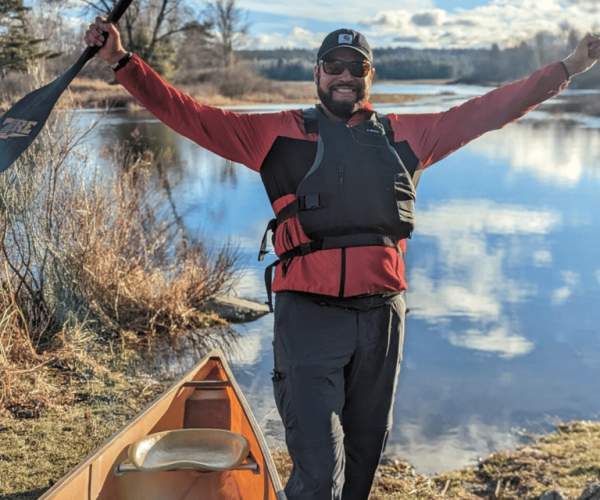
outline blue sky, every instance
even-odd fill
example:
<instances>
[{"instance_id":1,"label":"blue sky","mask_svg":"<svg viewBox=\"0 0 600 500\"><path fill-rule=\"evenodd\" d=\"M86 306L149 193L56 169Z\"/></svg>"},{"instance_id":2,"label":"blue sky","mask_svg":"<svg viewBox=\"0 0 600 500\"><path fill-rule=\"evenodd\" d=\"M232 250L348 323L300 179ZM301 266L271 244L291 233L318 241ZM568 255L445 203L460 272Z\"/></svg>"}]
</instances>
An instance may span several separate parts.
<instances>
[{"instance_id":1,"label":"blue sky","mask_svg":"<svg viewBox=\"0 0 600 500\"><path fill-rule=\"evenodd\" d=\"M340 27L347 27L357 29L364 33L373 47L404 46L439 48L489 47L495 42L504 47L517 45L523 40L528 40L541 30L564 36L572 27L582 33L589 31L600 31L600 0L379 0L375 3L362 0L304 0L300 2L283 2L279 0L239 0L240 7L247 10L251 27L248 45L252 48L299 47L312 48L317 47L325 34Z\"/></svg>"}]
</instances>

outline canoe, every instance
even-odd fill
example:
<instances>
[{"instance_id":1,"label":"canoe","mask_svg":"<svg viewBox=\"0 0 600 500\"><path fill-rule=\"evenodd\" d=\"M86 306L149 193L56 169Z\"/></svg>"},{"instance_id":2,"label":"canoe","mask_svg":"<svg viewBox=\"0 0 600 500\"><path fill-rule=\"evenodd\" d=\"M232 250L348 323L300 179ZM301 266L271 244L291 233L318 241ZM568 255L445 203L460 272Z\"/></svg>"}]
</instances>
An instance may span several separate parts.
<instances>
[{"instance_id":1,"label":"canoe","mask_svg":"<svg viewBox=\"0 0 600 500\"><path fill-rule=\"evenodd\" d=\"M286 500L280 481L263 435L221 352L214 350L171 388L85 459L44 494L39 500Z\"/></svg>"}]
</instances>

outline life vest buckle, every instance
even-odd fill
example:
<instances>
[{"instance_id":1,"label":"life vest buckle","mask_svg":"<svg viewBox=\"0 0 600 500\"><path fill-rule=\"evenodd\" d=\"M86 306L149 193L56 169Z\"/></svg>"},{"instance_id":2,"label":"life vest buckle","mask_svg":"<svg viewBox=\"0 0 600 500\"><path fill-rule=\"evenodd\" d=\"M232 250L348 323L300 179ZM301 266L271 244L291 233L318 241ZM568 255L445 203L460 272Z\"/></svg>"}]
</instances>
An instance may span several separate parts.
<instances>
[{"instance_id":1,"label":"life vest buckle","mask_svg":"<svg viewBox=\"0 0 600 500\"><path fill-rule=\"evenodd\" d=\"M310 210L317 209L321 207L320 198L320 194L312 194L310 195L306 195L302 197L301 196L300 207L301 210Z\"/></svg>"},{"instance_id":2,"label":"life vest buckle","mask_svg":"<svg viewBox=\"0 0 600 500\"><path fill-rule=\"evenodd\" d=\"M299 245L301 254L303 256L313 252L313 251L312 247L310 243L302 243Z\"/></svg>"}]
</instances>

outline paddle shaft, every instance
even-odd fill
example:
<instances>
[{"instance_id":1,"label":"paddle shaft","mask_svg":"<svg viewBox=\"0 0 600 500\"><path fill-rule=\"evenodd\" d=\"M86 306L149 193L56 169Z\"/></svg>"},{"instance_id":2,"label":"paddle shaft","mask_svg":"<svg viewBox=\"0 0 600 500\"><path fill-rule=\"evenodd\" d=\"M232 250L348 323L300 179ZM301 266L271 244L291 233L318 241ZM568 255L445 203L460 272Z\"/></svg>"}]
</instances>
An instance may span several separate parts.
<instances>
[{"instance_id":1,"label":"paddle shaft","mask_svg":"<svg viewBox=\"0 0 600 500\"><path fill-rule=\"evenodd\" d=\"M60 76L52 82L32 92L21 99L0 118L0 173L6 170L29 146L42 129L51 111L59 98L74 78L90 59L100 50L99 46L88 46L77 60ZM109 14L106 21L116 23L122 16L133 0L120 0Z\"/></svg>"}]
</instances>

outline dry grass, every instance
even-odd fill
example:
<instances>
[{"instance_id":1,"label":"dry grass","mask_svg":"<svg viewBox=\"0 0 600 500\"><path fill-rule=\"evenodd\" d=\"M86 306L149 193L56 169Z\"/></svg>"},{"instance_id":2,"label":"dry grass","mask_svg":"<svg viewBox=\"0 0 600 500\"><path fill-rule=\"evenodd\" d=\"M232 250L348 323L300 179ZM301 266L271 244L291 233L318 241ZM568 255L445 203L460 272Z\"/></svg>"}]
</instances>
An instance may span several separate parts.
<instances>
[{"instance_id":1,"label":"dry grass","mask_svg":"<svg viewBox=\"0 0 600 500\"><path fill-rule=\"evenodd\" d=\"M82 136L72 136L72 125L67 123L49 124L34 146L0 178L0 410L16 416L35 416L52 401L57 404L65 402L68 396L62 377L52 378L55 370L103 370L95 360L95 351L105 342L148 347L159 340L162 344L190 331L225 323L218 318L201 310L205 302L214 295L227 294L238 274L236 249L228 245L214 251L189 238L177 214L170 209L169 190L150 187L150 172L157 169L155 155L147 151L135 153L132 144L112 147L100 158L77 146ZM201 349L204 335L196 335L195 339Z\"/></svg>"},{"instance_id":2,"label":"dry grass","mask_svg":"<svg viewBox=\"0 0 600 500\"><path fill-rule=\"evenodd\" d=\"M461 500L499 499L510 500L538 500L545 491L561 490L570 500L578 499L585 487L594 482L600 482L600 423L584 422L573 422L560 425L556 431L548 435L533 437L530 445L520 447L516 450L496 453L483 460L478 468L467 468L430 477L416 473L408 463L399 461L379 467L370 500L432 500L436 499ZM286 451L278 450L272 452L277 469L284 484L291 472L291 462Z\"/></svg>"},{"instance_id":3,"label":"dry grass","mask_svg":"<svg viewBox=\"0 0 600 500\"><path fill-rule=\"evenodd\" d=\"M0 497L7 500L34 500L129 420L165 389L167 385L146 377L139 373L128 377L106 370L100 371L80 368L70 373L61 384L69 387L72 399L65 404L57 404L41 409L35 418L3 418L0 422L0 436L2 443L0 454ZM138 361L130 353L128 358L116 358L115 369L125 372Z\"/></svg>"},{"instance_id":4,"label":"dry grass","mask_svg":"<svg viewBox=\"0 0 600 500\"><path fill-rule=\"evenodd\" d=\"M123 165L124 173L100 183L95 183L79 190L86 198L77 203L79 210L73 211L70 206L71 190L68 194L63 212L72 214L67 232L74 237L65 250L67 266L76 281L76 294L81 296L93 314L108 328L148 340L154 337L171 337L187 331L225 323L201 311L203 304L211 297L228 292L233 283L237 258L236 248L226 245L213 255L199 242L189 241L185 228L179 225L180 219L159 208L168 205L168 200L155 198L156 192L148 186L149 173L156 162L154 154L148 151L133 156L128 148L117 148L107 152L112 164Z\"/></svg>"},{"instance_id":5,"label":"dry grass","mask_svg":"<svg viewBox=\"0 0 600 500\"><path fill-rule=\"evenodd\" d=\"M269 104L314 105L318 100L314 83L309 81L293 82L283 82L273 81L251 75L247 79L243 73L240 79L233 79L227 83L211 81L193 84L187 83L175 84L178 88L200 102L218 106L231 106ZM76 78L58 101L56 109L66 109L81 108L88 109L123 108L138 109L140 104L120 85L105 81ZM423 98L418 95L394 94L373 94L370 99L371 103L401 103L414 101ZM18 85L13 89L0 93L0 111L5 111L21 97L32 90L18 89Z\"/></svg>"}]
</instances>

